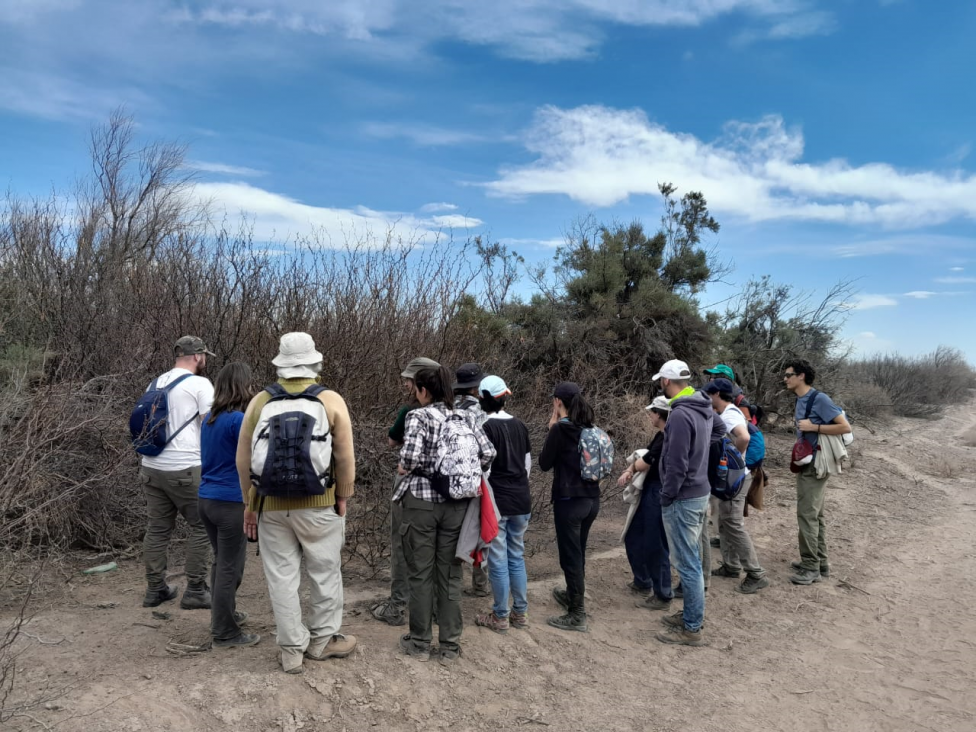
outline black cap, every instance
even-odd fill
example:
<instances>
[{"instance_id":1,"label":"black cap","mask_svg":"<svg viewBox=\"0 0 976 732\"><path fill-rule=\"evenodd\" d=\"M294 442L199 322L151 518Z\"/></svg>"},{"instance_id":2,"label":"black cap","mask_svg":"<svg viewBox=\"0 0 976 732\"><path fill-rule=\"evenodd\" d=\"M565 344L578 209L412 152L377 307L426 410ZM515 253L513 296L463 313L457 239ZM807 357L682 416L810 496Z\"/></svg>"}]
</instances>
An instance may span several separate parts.
<instances>
[{"instance_id":1,"label":"black cap","mask_svg":"<svg viewBox=\"0 0 976 732\"><path fill-rule=\"evenodd\" d=\"M565 403L570 401L576 396L580 394L580 387L574 382L565 381L557 384L553 389L552 396L560 399Z\"/></svg>"},{"instance_id":2,"label":"black cap","mask_svg":"<svg viewBox=\"0 0 976 732\"><path fill-rule=\"evenodd\" d=\"M454 389L469 389L478 387L484 376L480 365L476 363L464 363L456 371L456 382L453 386Z\"/></svg>"},{"instance_id":3,"label":"black cap","mask_svg":"<svg viewBox=\"0 0 976 732\"><path fill-rule=\"evenodd\" d=\"M720 393L722 392L731 394L734 389L733 383L729 380L725 378L716 378L704 386L704 391L709 394Z\"/></svg>"}]
</instances>

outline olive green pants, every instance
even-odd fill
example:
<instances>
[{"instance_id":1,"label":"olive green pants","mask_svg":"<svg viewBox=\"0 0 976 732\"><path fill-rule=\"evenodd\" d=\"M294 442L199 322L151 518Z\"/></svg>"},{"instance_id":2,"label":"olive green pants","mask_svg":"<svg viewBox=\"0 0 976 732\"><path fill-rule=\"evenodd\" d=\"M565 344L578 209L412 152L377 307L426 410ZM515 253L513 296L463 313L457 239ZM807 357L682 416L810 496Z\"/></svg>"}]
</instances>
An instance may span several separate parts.
<instances>
[{"instance_id":1,"label":"olive green pants","mask_svg":"<svg viewBox=\"0 0 976 732\"><path fill-rule=\"evenodd\" d=\"M828 563L824 514L824 509L827 477L818 480L815 466L811 463L803 468L796 478L797 500L798 542L802 566L806 569L819 572L821 566Z\"/></svg>"}]
</instances>

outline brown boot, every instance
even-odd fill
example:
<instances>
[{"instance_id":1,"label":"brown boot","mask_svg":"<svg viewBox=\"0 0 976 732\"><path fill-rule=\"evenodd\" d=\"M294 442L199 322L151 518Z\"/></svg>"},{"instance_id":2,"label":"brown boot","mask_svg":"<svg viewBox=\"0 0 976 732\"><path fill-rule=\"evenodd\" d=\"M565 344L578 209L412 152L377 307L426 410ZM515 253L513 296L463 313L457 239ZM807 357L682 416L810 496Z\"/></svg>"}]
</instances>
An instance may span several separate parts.
<instances>
[{"instance_id":1,"label":"brown boot","mask_svg":"<svg viewBox=\"0 0 976 732\"><path fill-rule=\"evenodd\" d=\"M318 661L324 660L330 658L344 658L350 655L356 647L357 640L355 636L338 633L327 639L321 639L310 645L303 655L307 658Z\"/></svg>"},{"instance_id":2,"label":"brown boot","mask_svg":"<svg viewBox=\"0 0 976 732\"><path fill-rule=\"evenodd\" d=\"M676 644L694 646L701 646L705 644L702 631L691 631L684 627L680 628L668 627L667 629L657 634L656 638L661 642L669 644Z\"/></svg>"},{"instance_id":3,"label":"brown boot","mask_svg":"<svg viewBox=\"0 0 976 732\"><path fill-rule=\"evenodd\" d=\"M508 617L500 618L493 613L480 614L475 617L475 625L489 629L500 634L507 634L510 624Z\"/></svg>"}]
</instances>

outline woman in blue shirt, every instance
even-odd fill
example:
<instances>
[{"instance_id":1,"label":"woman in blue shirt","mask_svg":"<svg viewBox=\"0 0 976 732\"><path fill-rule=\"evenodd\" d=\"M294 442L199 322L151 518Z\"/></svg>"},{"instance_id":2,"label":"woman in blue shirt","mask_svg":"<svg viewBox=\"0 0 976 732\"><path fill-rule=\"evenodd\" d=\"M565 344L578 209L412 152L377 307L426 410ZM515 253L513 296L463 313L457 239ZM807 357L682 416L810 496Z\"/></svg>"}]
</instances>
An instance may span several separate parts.
<instances>
[{"instance_id":1,"label":"woman in blue shirt","mask_svg":"<svg viewBox=\"0 0 976 732\"><path fill-rule=\"evenodd\" d=\"M246 539L243 526L244 502L236 465L237 444L244 413L251 396L252 373L245 363L233 362L224 366L216 377L211 411L204 416L201 435L201 481L199 491L199 512L213 548L214 558L212 571L211 630L214 647L233 647L255 645L260 639L260 635L241 632L241 626L247 615L236 610L236 592L241 582L246 558Z\"/></svg>"}]
</instances>

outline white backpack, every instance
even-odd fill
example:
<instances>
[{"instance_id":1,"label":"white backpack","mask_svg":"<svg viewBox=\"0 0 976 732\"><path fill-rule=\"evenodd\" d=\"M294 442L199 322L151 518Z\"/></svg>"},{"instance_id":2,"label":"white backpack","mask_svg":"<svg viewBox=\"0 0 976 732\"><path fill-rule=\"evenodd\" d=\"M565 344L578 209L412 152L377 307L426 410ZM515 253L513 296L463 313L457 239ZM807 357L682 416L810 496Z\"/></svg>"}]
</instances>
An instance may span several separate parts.
<instances>
[{"instance_id":1,"label":"white backpack","mask_svg":"<svg viewBox=\"0 0 976 732\"><path fill-rule=\"evenodd\" d=\"M279 383L265 387L271 398L262 409L252 440L251 477L260 496L299 497L324 494L332 480L332 437L325 407L317 396L327 389L318 385L310 386L299 394L289 394Z\"/></svg>"},{"instance_id":2,"label":"white backpack","mask_svg":"<svg viewBox=\"0 0 976 732\"><path fill-rule=\"evenodd\" d=\"M432 488L443 497L456 500L469 499L480 495L482 476L479 445L472 428L464 416L456 412L444 416L440 411L432 410L440 422L440 427L435 448L434 471L430 478Z\"/></svg>"}]
</instances>

